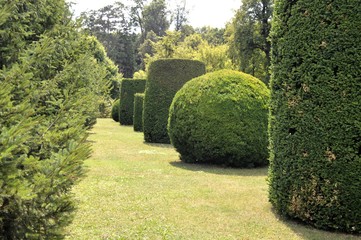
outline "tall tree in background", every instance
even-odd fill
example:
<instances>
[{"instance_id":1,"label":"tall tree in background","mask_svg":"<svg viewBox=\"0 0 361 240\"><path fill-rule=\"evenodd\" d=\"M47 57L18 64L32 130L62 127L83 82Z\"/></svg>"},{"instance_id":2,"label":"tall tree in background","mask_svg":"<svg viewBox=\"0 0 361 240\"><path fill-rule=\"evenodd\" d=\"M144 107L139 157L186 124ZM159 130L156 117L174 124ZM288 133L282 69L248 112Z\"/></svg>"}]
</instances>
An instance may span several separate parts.
<instances>
[{"instance_id":1,"label":"tall tree in background","mask_svg":"<svg viewBox=\"0 0 361 240\"><path fill-rule=\"evenodd\" d=\"M92 35L96 36L105 47L109 57L118 65L120 72L126 77L131 78L136 68L136 62L137 36L133 31L134 26L129 16L129 9L122 3L117 2L113 5L109 5L97 10L93 10L82 14L84 21L84 26Z\"/></svg>"},{"instance_id":2,"label":"tall tree in background","mask_svg":"<svg viewBox=\"0 0 361 240\"><path fill-rule=\"evenodd\" d=\"M174 22L174 30L177 31L181 31L186 23L188 22L188 17L189 11L186 7L186 0L181 0L181 1L176 3L176 6L172 14L172 22Z\"/></svg>"},{"instance_id":3,"label":"tall tree in background","mask_svg":"<svg viewBox=\"0 0 361 240\"><path fill-rule=\"evenodd\" d=\"M165 0L153 0L153 1L148 4L149 5L144 6L143 13L143 20L144 32L147 33L151 31L152 31L158 36L163 36L166 34L166 30L168 30L170 26L169 11L167 10L167 6Z\"/></svg>"},{"instance_id":4,"label":"tall tree in background","mask_svg":"<svg viewBox=\"0 0 361 240\"><path fill-rule=\"evenodd\" d=\"M243 0L241 8L237 11L233 21L229 24L227 33L229 38L230 52L234 63L239 66L240 70L262 79L264 82L268 83L269 79L270 53L271 48L269 39L268 39L271 27L271 21L273 5L273 0Z\"/></svg>"},{"instance_id":5,"label":"tall tree in background","mask_svg":"<svg viewBox=\"0 0 361 240\"><path fill-rule=\"evenodd\" d=\"M134 71L144 68L144 54L138 54L138 51L144 52L147 47L142 45L148 45L147 37L151 32L157 36L164 36L170 25L170 18L172 14L167 8L165 0L154 0L148 3L148 0L133 0L131 6L125 6L124 4L117 2L113 5L107 6L98 10L94 10L83 14L84 19L84 26L88 31L99 39L105 46L109 56L119 67L119 69L125 77L129 78L133 77ZM178 11L178 25L181 26L185 23L186 19L185 9Z\"/></svg>"}]
</instances>

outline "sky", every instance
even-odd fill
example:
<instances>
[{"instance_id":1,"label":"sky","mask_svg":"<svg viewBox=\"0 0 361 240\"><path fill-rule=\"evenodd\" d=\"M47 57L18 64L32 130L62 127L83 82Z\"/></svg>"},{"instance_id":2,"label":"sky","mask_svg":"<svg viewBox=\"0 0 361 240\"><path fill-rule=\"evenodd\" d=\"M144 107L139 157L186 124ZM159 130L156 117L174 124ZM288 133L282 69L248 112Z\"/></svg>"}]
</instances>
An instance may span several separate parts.
<instances>
[{"instance_id":1,"label":"sky","mask_svg":"<svg viewBox=\"0 0 361 240\"><path fill-rule=\"evenodd\" d=\"M234 11L238 9L241 5L241 0L186 0L186 8L189 9L189 24L195 27L199 27L208 26L221 28L225 26L226 23L232 19L234 15ZM117 0L66 0L69 2L73 2L74 4L72 8L76 17L83 11L96 10L110 4L112 4ZM125 2L121 0L117 1Z\"/></svg>"}]
</instances>

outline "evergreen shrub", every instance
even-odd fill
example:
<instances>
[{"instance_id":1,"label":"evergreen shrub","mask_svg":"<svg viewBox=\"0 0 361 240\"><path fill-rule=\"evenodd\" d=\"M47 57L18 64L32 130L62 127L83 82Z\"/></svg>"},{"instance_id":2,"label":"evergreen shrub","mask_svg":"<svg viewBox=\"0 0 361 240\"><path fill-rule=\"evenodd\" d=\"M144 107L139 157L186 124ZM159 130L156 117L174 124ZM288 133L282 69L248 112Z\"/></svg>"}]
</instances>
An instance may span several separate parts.
<instances>
[{"instance_id":1,"label":"evergreen shrub","mask_svg":"<svg viewBox=\"0 0 361 240\"><path fill-rule=\"evenodd\" d=\"M150 64L148 72L148 80L146 86L144 101L143 122L144 137L146 142L163 143L168 143L170 142L167 130L167 125L169 112L169 108L176 93L186 82L205 73L205 64L199 61L182 59L161 59L155 61Z\"/></svg>"},{"instance_id":2,"label":"evergreen shrub","mask_svg":"<svg viewBox=\"0 0 361 240\"><path fill-rule=\"evenodd\" d=\"M180 154L182 161L190 163L203 162L241 167L250 167L266 165L268 154L267 146L268 142L267 136L269 91L265 84L256 78L244 73L230 70L220 70L194 79L185 84L176 94L170 108L168 129L171 142Z\"/></svg>"},{"instance_id":3,"label":"evergreen shrub","mask_svg":"<svg viewBox=\"0 0 361 240\"><path fill-rule=\"evenodd\" d=\"M23 1L7 1L4 8L0 8L0 18L16 26L17 32L10 28L2 28L0 35L6 36L6 40L0 42L0 86L0 235L0 239L64 239L64 229L73 219L76 202L73 198L72 186L77 183L84 174L83 161L90 156L91 151L90 146L86 139L88 135L87 128L91 127L98 114L100 102L109 98L109 79L116 76L115 65L107 59L104 49L96 39L83 34L62 10L59 15L52 12L55 3L67 7L65 1ZM50 24L52 16L64 16L55 25L49 25L49 29L40 32L34 31L40 29L39 21ZM35 33L37 37L26 40L28 44L22 43L24 36L30 36ZM50 13L44 18L40 16L46 12Z\"/></svg>"},{"instance_id":4,"label":"evergreen shrub","mask_svg":"<svg viewBox=\"0 0 361 240\"><path fill-rule=\"evenodd\" d=\"M361 13L361 1L357 0L316 1L312 0L292 1L280 0L275 3L275 13L272 34L272 66L270 113L270 170L269 174L270 190L270 201L280 214L306 222L318 228L357 233L361 233L361 72Z\"/></svg>"},{"instance_id":5,"label":"evergreen shrub","mask_svg":"<svg viewBox=\"0 0 361 240\"><path fill-rule=\"evenodd\" d=\"M111 82L110 97L114 100L119 98L120 82L118 79L113 79Z\"/></svg>"},{"instance_id":6,"label":"evergreen shrub","mask_svg":"<svg viewBox=\"0 0 361 240\"><path fill-rule=\"evenodd\" d=\"M118 99L113 103L111 115L113 120L117 122L119 122L119 118L120 106L120 100Z\"/></svg>"},{"instance_id":7,"label":"evergreen shrub","mask_svg":"<svg viewBox=\"0 0 361 240\"><path fill-rule=\"evenodd\" d=\"M134 97L134 108L133 125L134 131L137 131L142 132L143 130L143 107L144 97L144 93L136 93Z\"/></svg>"},{"instance_id":8,"label":"evergreen shrub","mask_svg":"<svg viewBox=\"0 0 361 240\"><path fill-rule=\"evenodd\" d=\"M145 89L146 80L144 79L123 79L120 84L120 107L119 120L120 124L125 125L133 125L134 103L134 94L137 93L143 93Z\"/></svg>"}]
</instances>

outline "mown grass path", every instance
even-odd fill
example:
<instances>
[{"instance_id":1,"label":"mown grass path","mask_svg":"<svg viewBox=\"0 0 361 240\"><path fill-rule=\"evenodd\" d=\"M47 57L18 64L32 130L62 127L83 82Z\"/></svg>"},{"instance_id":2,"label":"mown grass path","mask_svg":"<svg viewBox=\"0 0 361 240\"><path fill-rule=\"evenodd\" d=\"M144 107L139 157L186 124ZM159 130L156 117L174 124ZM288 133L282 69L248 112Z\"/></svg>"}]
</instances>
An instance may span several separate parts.
<instances>
[{"instance_id":1,"label":"mown grass path","mask_svg":"<svg viewBox=\"0 0 361 240\"><path fill-rule=\"evenodd\" d=\"M267 169L233 169L210 166L185 164L179 161L178 153L169 145L149 144L144 143L142 133L134 133L131 126L121 126L110 119L98 119L89 139L93 145L93 156L85 162L88 169L87 176L74 189L74 193L80 204L73 223L67 229L67 239L197 239L201 240L212 239L336 239L360 239L359 237L316 230L296 223L279 219L273 212L267 197Z\"/></svg>"}]
</instances>

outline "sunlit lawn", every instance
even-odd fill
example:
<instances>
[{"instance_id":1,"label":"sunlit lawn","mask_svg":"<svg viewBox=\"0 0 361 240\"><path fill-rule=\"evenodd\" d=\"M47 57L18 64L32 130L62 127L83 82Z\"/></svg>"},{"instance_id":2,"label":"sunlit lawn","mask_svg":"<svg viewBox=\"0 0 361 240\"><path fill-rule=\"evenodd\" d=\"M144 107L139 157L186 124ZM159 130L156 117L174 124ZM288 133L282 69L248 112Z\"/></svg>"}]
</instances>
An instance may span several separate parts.
<instances>
[{"instance_id":1,"label":"sunlit lawn","mask_svg":"<svg viewBox=\"0 0 361 240\"><path fill-rule=\"evenodd\" d=\"M90 137L94 152L92 158L86 161L88 171L87 175L80 184L75 187L74 192L79 205L73 224L67 228L67 239L328 239L360 239L360 237L320 231L289 221L279 218L272 210L267 198L267 169L233 169L210 166L185 164L179 161L178 155L170 145L144 144L142 133L135 133L130 126L121 126L110 119L98 119L98 123L94 128Z\"/></svg>"}]
</instances>

